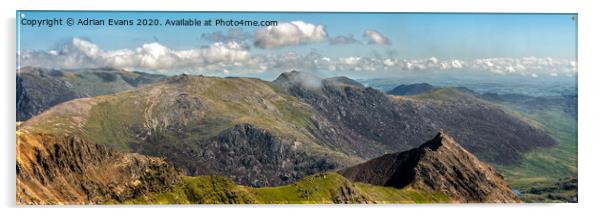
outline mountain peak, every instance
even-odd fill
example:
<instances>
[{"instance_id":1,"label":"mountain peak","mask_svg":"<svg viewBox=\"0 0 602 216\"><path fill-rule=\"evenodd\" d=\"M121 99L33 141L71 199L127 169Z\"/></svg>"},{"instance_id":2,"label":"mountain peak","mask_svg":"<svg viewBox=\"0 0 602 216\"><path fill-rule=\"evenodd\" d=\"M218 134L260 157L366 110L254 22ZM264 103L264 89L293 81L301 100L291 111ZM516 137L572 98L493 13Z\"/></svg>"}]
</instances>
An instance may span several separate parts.
<instances>
[{"instance_id":1,"label":"mountain peak","mask_svg":"<svg viewBox=\"0 0 602 216\"><path fill-rule=\"evenodd\" d=\"M274 81L275 84L286 88L292 86L300 86L307 89L313 89L311 90L320 89L323 85L323 78L320 77L312 73L303 72L292 70L293 71L281 73Z\"/></svg>"},{"instance_id":2,"label":"mountain peak","mask_svg":"<svg viewBox=\"0 0 602 216\"><path fill-rule=\"evenodd\" d=\"M421 146L417 148L425 149L426 148L430 149L434 151L438 150L441 146L450 146L450 148L461 148L463 147L459 146L453 138L445 133L443 130L440 130L434 138L421 145Z\"/></svg>"},{"instance_id":3,"label":"mountain peak","mask_svg":"<svg viewBox=\"0 0 602 216\"><path fill-rule=\"evenodd\" d=\"M407 151L386 155L355 166L340 170L340 174L355 182L362 182L370 184L403 188L407 187L420 190L442 192L457 202L518 202L518 199L504 180L495 170L488 165L480 161L473 155L467 151L450 136L441 131L432 139L416 148Z\"/></svg>"}]
</instances>

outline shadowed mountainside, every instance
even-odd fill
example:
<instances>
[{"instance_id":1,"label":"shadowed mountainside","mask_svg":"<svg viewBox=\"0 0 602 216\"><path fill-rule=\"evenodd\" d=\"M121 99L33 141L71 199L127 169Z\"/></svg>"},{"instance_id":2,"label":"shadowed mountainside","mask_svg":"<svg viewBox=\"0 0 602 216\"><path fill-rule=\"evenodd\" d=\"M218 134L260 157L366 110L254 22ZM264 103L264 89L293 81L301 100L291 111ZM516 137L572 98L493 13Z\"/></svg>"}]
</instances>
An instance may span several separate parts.
<instances>
[{"instance_id":1,"label":"shadowed mountainside","mask_svg":"<svg viewBox=\"0 0 602 216\"><path fill-rule=\"evenodd\" d=\"M554 146L556 142L540 128L515 115L509 113L500 107L496 105L478 98L461 88L439 88L414 96L389 96L378 90L356 85L350 85L328 79L322 79L311 74L299 72L282 73L273 83L288 93L309 104L323 116L331 122L334 128L347 134L353 134L362 139L370 146L382 149L381 154L391 152L410 149L423 140L429 139L431 135L440 130L444 130L454 137L468 149L485 161L501 164L514 164L518 162L522 153L538 147Z\"/></svg>"},{"instance_id":2,"label":"shadowed mountainside","mask_svg":"<svg viewBox=\"0 0 602 216\"><path fill-rule=\"evenodd\" d=\"M492 168L479 160L473 155L464 149L449 136L441 132L436 137L416 148L403 152L385 155L361 164L338 171L338 173L355 182L362 182L370 184L403 188L408 187L420 190L442 192L454 200L461 202L519 202L518 198L499 174Z\"/></svg>"},{"instance_id":3,"label":"shadowed mountainside","mask_svg":"<svg viewBox=\"0 0 602 216\"><path fill-rule=\"evenodd\" d=\"M30 67L19 68L16 79L17 103L17 121L24 121L36 115L57 104L73 99L114 93L133 89L141 85L153 83L165 77L160 75L114 69L109 68L103 69L60 70Z\"/></svg>"}]
</instances>

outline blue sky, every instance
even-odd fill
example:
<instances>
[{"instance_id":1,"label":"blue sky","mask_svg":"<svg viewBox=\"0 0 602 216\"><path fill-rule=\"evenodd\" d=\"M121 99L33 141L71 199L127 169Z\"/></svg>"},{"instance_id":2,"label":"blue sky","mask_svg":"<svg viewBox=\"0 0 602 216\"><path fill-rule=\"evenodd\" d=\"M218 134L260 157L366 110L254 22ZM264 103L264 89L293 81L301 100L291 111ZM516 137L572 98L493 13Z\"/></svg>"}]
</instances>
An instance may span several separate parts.
<instances>
[{"instance_id":1,"label":"blue sky","mask_svg":"<svg viewBox=\"0 0 602 216\"><path fill-rule=\"evenodd\" d=\"M239 42L244 44L249 56L282 55L294 53L300 56L316 53L329 59L353 57L386 59L385 58L399 59L408 59L415 64L426 59L435 58L438 65L444 60L474 61L477 59L500 58L518 59L528 57L534 57L539 59L552 58L566 64L576 64L576 22L573 18L574 14L469 14L365 13L257 13L155 12L45 12L25 11L25 17L29 19L60 18L102 18L129 19L144 18L177 19L182 18L215 19L275 20L282 24L293 21L299 21L323 28L327 36L295 44L281 45L271 48L264 48L253 46L257 31L264 27L239 27L249 37ZM202 35L220 31L226 33L233 27L167 27L109 26L81 27L56 26L51 28L20 26L18 34L20 51L26 50L42 52L52 50L61 50L76 37L94 44L106 51L125 49L134 50L146 44L157 43L172 50L187 50L210 46L216 42L204 39ZM369 43L370 39L363 36L369 29L388 39L388 44ZM339 35L353 37L358 43L334 45L330 44L329 40ZM517 63L514 68L526 65Z\"/></svg>"}]
</instances>

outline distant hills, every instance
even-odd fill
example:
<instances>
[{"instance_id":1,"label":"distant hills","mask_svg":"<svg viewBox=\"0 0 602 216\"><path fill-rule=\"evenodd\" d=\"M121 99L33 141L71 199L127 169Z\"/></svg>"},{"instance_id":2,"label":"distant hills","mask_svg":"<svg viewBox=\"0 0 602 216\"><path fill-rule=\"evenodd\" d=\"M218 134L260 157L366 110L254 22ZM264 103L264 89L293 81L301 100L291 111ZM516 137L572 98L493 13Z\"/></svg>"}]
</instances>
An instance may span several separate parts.
<instances>
[{"instance_id":1,"label":"distant hills","mask_svg":"<svg viewBox=\"0 0 602 216\"><path fill-rule=\"evenodd\" d=\"M435 89L435 87L427 83L415 83L417 84L400 85L387 92L387 93L391 95L404 96L416 95L422 93Z\"/></svg>"},{"instance_id":2,"label":"distant hills","mask_svg":"<svg viewBox=\"0 0 602 216\"><path fill-rule=\"evenodd\" d=\"M139 86L155 82L165 77L164 76L139 72L107 68L93 69L67 70L61 70L31 67L24 67L19 69L16 77L17 93L17 121L24 121L38 114L55 105L72 99L109 94L133 89Z\"/></svg>"}]
</instances>

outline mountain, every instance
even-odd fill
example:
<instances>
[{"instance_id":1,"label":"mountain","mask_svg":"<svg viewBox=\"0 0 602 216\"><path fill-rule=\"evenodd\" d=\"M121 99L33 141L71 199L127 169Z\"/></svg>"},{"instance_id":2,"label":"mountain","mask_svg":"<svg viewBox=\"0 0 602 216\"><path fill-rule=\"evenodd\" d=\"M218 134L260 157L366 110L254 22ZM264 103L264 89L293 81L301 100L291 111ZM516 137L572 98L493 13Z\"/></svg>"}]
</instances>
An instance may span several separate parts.
<instances>
[{"instance_id":1,"label":"mountain","mask_svg":"<svg viewBox=\"0 0 602 216\"><path fill-rule=\"evenodd\" d=\"M444 193L453 200L461 202L519 202L518 198L499 174L490 166L480 161L472 154L463 148L448 135L441 132L431 140L413 149L407 151L385 155L358 165L341 170L337 172L354 182L363 182L368 184L403 188L407 187L427 191L438 191Z\"/></svg>"},{"instance_id":2,"label":"mountain","mask_svg":"<svg viewBox=\"0 0 602 216\"><path fill-rule=\"evenodd\" d=\"M17 205L52 204L184 204L277 203L417 203L450 202L449 197L439 192L423 191L409 188L403 189L378 187L360 183L353 183L342 176L332 172L318 174L306 177L286 186L256 188L238 185L226 176L187 176L163 158L151 157L133 153L124 153L113 149L105 145L93 143L76 136L65 136L35 133L22 128L17 131L17 155L16 168L17 186L16 201Z\"/></svg>"},{"instance_id":3,"label":"mountain","mask_svg":"<svg viewBox=\"0 0 602 216\"><path fill-rule=\"evenodd\" d=\"M17 132L17 161L16 168L17 186L16 201L17 205L78 204L215 204L240 203L402 203L449 202L449 197L439 192L431 192L409 189L386 188L351 182L338 174L330 172L309 176L286 186L256 188L238 185L229 178L222 176L185 176L170 163L163 158L151 157L133 153L123 153L101 144L92 143L75 136L59 136L35 133L22 129Z\"/></svg>"},{"instance_id":4,"label":"mountain","mask_svg":"<svg viewBox=\"0 0 602 216\"><path fill-rule=\"evenodd\" d=\"M404 96L415 95L435 89L435 87L427 83L415 83L417 84L400 85L387 92L387 94L400 96Z\"/></svg>"},{"instance_id":5,"label":"mountain","mask_svg":"<svg viewBox=\"0 0 602 216\"><path fill-rule=\"evenodd\" d=\"M151 192L160 192L169 190L180 182L180 172L171 164L160 158L150 157L137 154L114 151L104 145L92 143L77 137L32 133L26 130L17 130L17 150L16 171L17 183L16 200L17 204L83 204L98 203L110 200L124 201Z\"/></svg>"},{"instance_id":6,"label":"mountain","mask_svg":"<svg viewBox=\"0 0 602 216\"><path fill-rule=\"evenodd\" d=\"M165 76L108 68L73 70L60 70L31 67L24 67L19 69L16 77L17 105L17 121L24 121L38 114L55 105L72 99L86 97L116 93L122 91L130 90L142 85L153 83L163 78Z\"/></svg>"},{"instance_id":7,"label":"mountain","mask_svg":"<svg viewBox=\"0 0 602 216\"><path fill-rule=\"evenodd\" d=\"M360 162L361 158L352 154L353 146L346 145L353 137L328 130L329 122L308 105L277 90L270 82L249 78L223 78L181 75L168 78L153 84L140 87L134 90L90 98L75 99L53 107L45 112L22 123L21 128L38 133L73 135L94 143L105 144L116 150L166 158L189 175L220 175L229 177L239 184L255 186L281 185L294 182L306 176Z\"/></svg>"},{"instance_id":8,"label":"mountain","mask_svg":"<svg viewBox=\"0 0 602 216\"><path fill-rule=\"evenodd\" d=\"M349 166L389 153L411 149L441 129L447 131L472 152L484 161L505 164L517 163L522 153L537 147L554 145L554 140L534 125L487 102L455 89L440 89L412 97L389 96L378 90L364 87L345 78L323 79L307 73L292 72L283 74L273 82L250 78L223 78L183 75L170 77L129 91L87 98L74 99L55 106L21 124L19 128L36 133L57 136L74 136L87 142L105 145L117 151L164 158L191 176L210 175L226 176L238 184L256 187L285 185L296 182L304 177Z\"/></svg>"},{"instance_id":9,"label":"mountain","mask_svg":"<svg viewBox=\"0 0 602 216\"><path fill-rule=\"evenodd\" d=\"M319 113L331 122L332 130L354 136L356 150L362 158L369 159L387 153L411 149L440 130L444 130L453 136L469 150L488 162L499 164L517 164L520 160L521 154L537 147L547 147L556 145L556 141L537 125L519 116L509 112L502 107L479 98L463 88L437 88L415 96L391 96L373 88L354 85L348 85L329 81L310 74L296 71L282 74L273 82L285 92L312 106ZM379 150L375 153L371 153L375 149Z\"/></svg>"}]
</instances>

